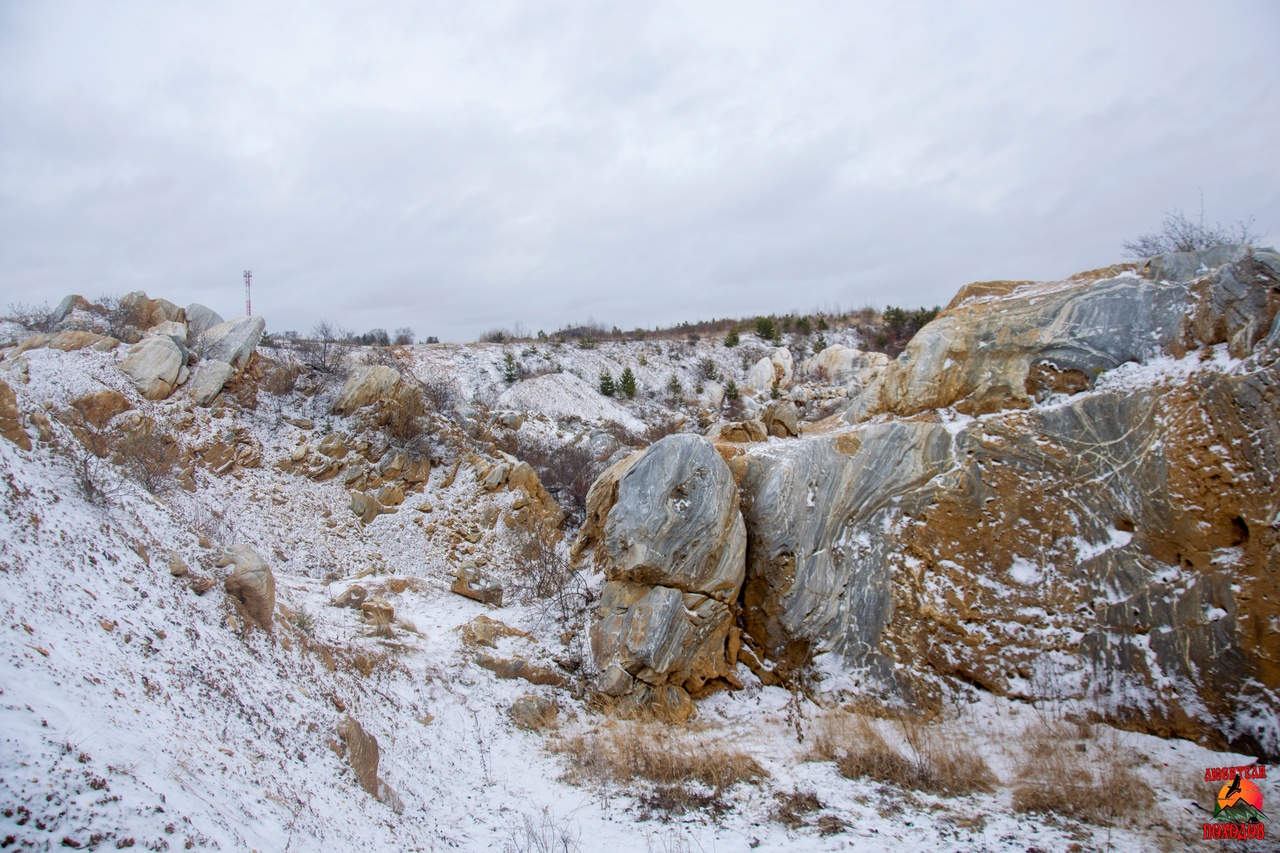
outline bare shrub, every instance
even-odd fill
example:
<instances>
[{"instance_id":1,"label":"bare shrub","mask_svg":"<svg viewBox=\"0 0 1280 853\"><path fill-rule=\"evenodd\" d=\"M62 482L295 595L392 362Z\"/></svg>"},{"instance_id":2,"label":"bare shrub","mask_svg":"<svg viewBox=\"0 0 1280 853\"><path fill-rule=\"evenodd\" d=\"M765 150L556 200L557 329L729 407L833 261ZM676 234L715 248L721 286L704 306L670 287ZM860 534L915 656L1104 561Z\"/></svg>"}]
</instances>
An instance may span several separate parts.
<instances>
[{"instance_id":1,"label":"bare shrub","mask_svg":"<svg viewBox=\"0 0 1280 853\"><path fill-rule=\"evenodd\" d=\"M146 323L142 305L136 302L126 303L119 296L101 296L97 302L98 312L102 319L105 333L120 340L127 340L137 330Z\"/></svg>"},{"instance_id":2,"label":"bare shrub","mask_svg":"<svg viewBox=\"0 0 1280 853\"><path fill-rule=\"evenodd\" d=\"M424 434L426 409L422 394L416 386L406 385L391 399L380 402L375 411L375 417L378 428L394 443L403 446Z\"/></svg>"},{"instance_id":3,"label":"bare shrub","mask_svg":"<svg viewBox=\"0 0 1280 853\"><path fill-rule=\"evenodd\" d=\"M11 303L8 307L8 318L19 324L29 331L38 332L47 332L51 330L53 311L46 302L37 304L33 303Z\"/></svg>"},{"instance_id":4,"label":"bare shrub","mask_svg":"<svg viewBox=\"0 0 1280 853\"><path fill-rule=\"evenodd\" d=\"M645 444L652 444L667 436L679 433L684 425L685 420L680 418L667 418L665 420L649 425L644 437Z\"/></svg>"},{"instance_id":5,"label":"bare shrub","mask_svg":"<svg viewBox=\"0 0 1280 853\"><path fill-rule=\"evenodd\" d=\"M669 726L631 723L611 723L595 731L556 740L550 746L552 751L566 756L569 766L564 778L572 784L582 784L607 782L625 784L641 781L664 785L698 783L714 789L726 789L741 782L752 782L767 778L769 774L755 759L719 740L691 735Z\"/></svg>"},{"instance_id":6,"label":"bare shrub","mask_svg":"<svg viewBox=\"0 0 1280 853\"><path fill-rule=\"evenodd\" d=\"M1253 245L1265 236L1252 230L1252 221L1241 221L1225 226L1220 223L1205 224L1203 206L1198 219L1193 221L1178 209L1166 213L1159 227L1123 244L1124 256L1139 259L1172 252L1192 252L1211 248L1215 246L1235 243Z\"/></svg>"},{"instance_id":7,"label":"bare shrub","mask_svg":"<svg viewBox=\"0 0 1280 853\"><path fill-rule=\"evenodd\" d=\"M447 413L456 409L462 397L461 392L456 382L446 378L431 377L418 383L425 404L432 410L443 413Z\"/></svg>"},{"instance_id":8,"label":"bare shrub","mask_svg":"<svg viewBox=\"0 0 1280 853\"><path fill-rule=\"evenodd\" d=\"M1023 745L1024 753L1016 768L1017 778L1013 792L1013 808L1019 812L1053 813L1107 826L1141 815L1154 806L1155 796L1149 784L1132 769L1132 759L1116 744L1087 743L1067 723L1042 721L1026 735Z\"/></svg>"},{"instance_id":9,"label":"bare shrub","mask_svg":"<svg viewBox=\"0 0 1280 853\"><path fill-rule=\"evenodd\" d=\"M292 393L296 388L301 371L296 364L277 362L272 362L268 368L262 382L262 387L271 394L278 397L285 396Z\"/></svg>"},{"instance_id":10,"label":"bare shrub","mask_svg":"<svg viewBox=\"0 0 1280 853\"><path fill-rule=\"evenodd\" d=\"M605 466L582 442L563 446L549 448L539 445L521 446L518 455L535 469L541 483L552 494L573 520L579 522L585 517L586 497L588 491Z\"/></svg>"},{"instance_id":11,"label":"bare shrub","mask_svg":"<svg viewBox=\"0 0 1280 853\"><path fill-rule=\"evenodd\" d=\"M351 333L326 321L319 321L311 330L309 339L300 341L297 346L305 363L318 372L331 375L340 373L345 369L347 356L350 347L349 340Z\"/></svg>"},{"instance_id":12,"label":"bare shrub","mask_svg":"<svg viewBox=\"0 0 1280 853\"><path fill-rule=\"evenodd\" d=\"M78 411L72 410L74 419L73 429L80 442L68 441L58 445L68 464L65 476L87 501L96 506L105 506L120 489L119 479L111 469L106 457L110 454L111 439L109 434L84 420Z\"/></svg>"},{"instance_id":13,"label":"bare shrub","mask_svg":"<svg viewBox=\"0 0 1280 853\"><path fill-rule=\"evenodd\" d=\"M571 565L567 547L558 532L537 524L533 529L518 531L513 552L514 577L511 587L519 599L540 601L544 606L544 610L564 624L594 603L595 596L584 573Z\"/></svg>"},{"instance_id":14,"label":"bare shrub","mask_svg":"<svg viewBox=\"0 0 1280 853\"><path fill-rule=\"evenodd\" d=\"M151 494L158 495L168 491L175 483L177 466L181 456L181 449L176 438L171 432L148 419L140 419L131 427L120 430L113 444L113 457L129 476L141 485Z\"/></svg>"},{"instance_id":15,"label":"bare shrub","mask_svg":"<svg viewBox=\"0 0 1280 853\"><path fill-rule=\"evenodd\" d=\"M557 822L548 808L544 807L541 813L536 817L527 813L523 814L519 822L506 828L508 840L503 847L504 853L574 853L581 850L578 841L578 834L571 829L568 822Z\"/></svg>"}]
</instances>

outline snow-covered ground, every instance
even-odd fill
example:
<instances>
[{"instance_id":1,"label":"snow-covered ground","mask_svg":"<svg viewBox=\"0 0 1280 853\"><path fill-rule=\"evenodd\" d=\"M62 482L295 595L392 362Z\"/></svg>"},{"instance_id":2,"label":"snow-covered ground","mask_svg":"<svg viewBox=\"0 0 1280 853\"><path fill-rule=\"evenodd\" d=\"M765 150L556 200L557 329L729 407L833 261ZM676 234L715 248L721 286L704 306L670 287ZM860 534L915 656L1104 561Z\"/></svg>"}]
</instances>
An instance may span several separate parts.
<instances>
[{"instance_id":1,"label":"snow-covered ground","mask_svg":"<svg viewBox=\"0 0 1280 853\"><path fill-rule=\"evenodd\" d=\"M275 411L263 395L258 409L194 410L181 395L154 405L140 400L116 365L123 353L33 351L26 354L28 383L10 378L24 412L61 411L75 397L110 386L159 421L184 422L184 439L194 444L233 432L261 451L262 465L218 476L196 469L196 492L175 489L155 498L108 470L111 493L103 506L86 501L69 466L70 431L55 422L58 443L25 452L0 439L0 623L7 639L0 659L0 846L6 849L438 850L1010 850L1195 849L1217 787L1203 782L1205 767L1251 763L1250 759L1094 725L1077 744L1103 768L1119 762L1154 788L1156 804L1110 828L1013 811L1013 792L1036 730L1089 709L1010 702L978 694L958 696L928 736L954 754L985 760L1000 781L993 792L944 797L841 776L832 760L810 760L826 719L841 712L738 672L745 689L704 699L694 724L676 729L645 723L681 749L744 751L768 774L719 793L691 784L713 807L669 814L656 806L653 783L568 782L575 760L562 744L617 727L571 690L500 679L476 662L479 651L562 669L569 681L582 645L536 600L491 608L448 591L458 560L479 557L498 577L509 577L511 536L501 524L479 524L475 543L444 536L510 505L511 492L485 492L467 465L436 467L423 493L365 525L352 514L341 476L320 483L276 468L298 449L350 424L334 417L308 431L280 417L320 415L326 398L293 394ZM525 371L560 367L593 386L600 371L633 368L642 390L635 401L602 400L583 419L648 422L668 410L662 395L671 375L692 391L709 357L724 380L745 377L744 351L705 341L697 345L665 342L514 348ZM244 627L218 584L201 596L169 568L174 553L196 574L220 580L229 570L214 565L224 545L250 544L272 565L278 584L274 634ZM513 399L502 374L507 346L414 347L414 372L455 382L465 404ZM404 804L399 814L363 791L340 746L336 726L345 713L357 719L381 746L379 774ZM331 606L332 598L357 581L394 605L392 637L377 637L356 610ZM518 729L508 714L514 701L531 693L559 703L559 724L540 733ZM476 650L458 629L482 614L528 633ZM812 792L820 805L791 823L776 818L781 795ZM891 714L872 723L888 742L908 750L916 730ZM833 685L843 676L831 662L818 660Z\"/></svg>"}]
</instances>

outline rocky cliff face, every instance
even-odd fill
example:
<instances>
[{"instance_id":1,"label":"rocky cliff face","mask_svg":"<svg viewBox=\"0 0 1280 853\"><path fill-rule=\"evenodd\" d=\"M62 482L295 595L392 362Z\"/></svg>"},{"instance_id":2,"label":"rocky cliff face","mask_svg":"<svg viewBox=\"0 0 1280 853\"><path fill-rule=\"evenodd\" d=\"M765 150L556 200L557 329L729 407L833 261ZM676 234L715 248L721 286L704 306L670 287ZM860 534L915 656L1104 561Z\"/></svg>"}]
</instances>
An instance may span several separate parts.
<instances>
[{"instance_id":1,"label":"rocky cliff face","mask_svg":"<svg viewBox=\"0 0 1280 853\"><path fill-rule=\"evenodd\" d=\"M744 574L745 532L730 471L708 440L697 436L677 435L662 439L644 452L617 463L596 482L588 499L589 518L575 547L580 552L592 546L606 579L590 641L601 674L597 682L602 693L618 698L626 711L656 705L681 718L692 714L690 699L707 689L709 682L737 684L731 673L735 607Z\"/></svg>"},{"instance_id":2,"label":"rocky cliff face","mask_svg":"<svg viewBox=\"0 0 1280 853\"><path fill-rule=\"evenodd\" d=\"M864 686L928 706L951 678L1009 697L1077 699L1099 716L1156 733L1191 737L1271 756L1280 752L1280 648L1273 640L1280 623L1280 552L1275 481L1280 472L1280 322L1280 256L1231 246L1196 256L1165 256L1136 269L1111 269L1059 283L968 288L846 410L847 430L810 440L774 444L736 460L748 537L743 623L752 640L781 667L801 665L814 654L831 651L866 679Z\"/></svg>"}]
</instances>

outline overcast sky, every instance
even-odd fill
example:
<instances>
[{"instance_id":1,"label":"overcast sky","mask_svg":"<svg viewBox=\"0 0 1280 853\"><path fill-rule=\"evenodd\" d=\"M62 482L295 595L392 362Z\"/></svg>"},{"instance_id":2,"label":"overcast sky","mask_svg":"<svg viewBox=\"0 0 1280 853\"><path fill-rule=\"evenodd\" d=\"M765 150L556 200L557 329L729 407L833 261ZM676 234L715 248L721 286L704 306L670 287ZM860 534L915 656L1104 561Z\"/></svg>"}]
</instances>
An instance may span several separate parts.
<instances>
[{"instance_id":1,"label":"overcast sky","mask_svg":"<svg viewBox=\"0 0 1280 853\"><path fill-rule=\"evenodd\" d=\"M142 291L183 304L201 301L230 318L243 312L243 268L254 270L253 307L275 331L308 329L323 318L354 331L405 326L447 340L474 340L484 329L521 323L533 331L593 319L627 329L694 319L823 308L946 303L964 282L1000 278L1051 279L1121 260L1121 244L1176 208L1225 222L1252 217L1272 245L1280 239L1280 2L1254 2L743 2L308 2L0 2L0 305Z\"/></svg>"}]
</instances>

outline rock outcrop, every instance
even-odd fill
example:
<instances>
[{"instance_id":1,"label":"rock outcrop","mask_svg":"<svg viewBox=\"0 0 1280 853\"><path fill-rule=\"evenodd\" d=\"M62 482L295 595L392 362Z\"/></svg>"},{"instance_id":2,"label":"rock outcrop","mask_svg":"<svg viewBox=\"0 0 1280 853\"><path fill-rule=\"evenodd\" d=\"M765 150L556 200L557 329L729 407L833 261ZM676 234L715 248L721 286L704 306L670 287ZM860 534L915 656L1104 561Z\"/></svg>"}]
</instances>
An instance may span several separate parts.
<instances>
[{"instance_id":1,"label":"rock outcrop","mask_svg":"<svg viewBox=\"0 0 1280 853\"><path fill-rule=\"evenodd\" d=\"M802 666L814 654L833 653L864 677L864 687L929 707L946 678L1010 697L1075 700L1112 722L1274 758L1279 752L1280 649L1269 639L1280 615L1279 495L1272 485L1280 474L1280 256L1236 247L1189 258L1166 256L1140 268L1160 271L1161 281L1142 279L1131 269L1111 269L1054 284L991 283L964 291L849 408L849 429L737 458L750 543L742 616L751 641L781 668Z\"/></svg>"},{"instance_id":2,"label":"rock outcrop","mask_svg":"<svg viewBox=\"0 0 1280 853\"><path fill-rule=\"evenodd\" d=\"M345 745L349 762L362 788L397 813L403 811L403 804L399 797L378 775L380 759L380 749L376 738L366 732L356 719L348 714L344 714L339 720L337 727L338 734Z\"/></svg>"},{"instance_id":3,"label":"rock outcrop","mask_svg":"<svg viewBox=\"0 0 1280 853\"><path fill-rule=\"evenodd\" d=\"M203 305L196 303L192 303L185 308L189 339L189 342L193 343L198 340L201 335L208 330L224 323L224 319L215 311Z\"/></svg>"},{"instance_id":4,"label":"rock outcrop","mask_svg":"<svg viewBox=\"0 0 1280 853\"><path fill-rule=\"evenodd\" d=\"M601 692L618 698L622 711L636 711L655 705L678 717L692 714L690 698L716 686L737 683L731 671L730 635L734 630L734 609L743 578L746 539L733 478L711 442L699 436L673 435L614 466L594 484L588 499L588 519L573 550L580 555L590 547L606 579L590 641L601 673L597 685Z\"/></svg>"},{"instance_id":5,"label":"rock outcrop","mask_svg":"<svg viewBox=\"0 0 1280 853\"><path fill-rule=\"evenodd\" d=\"M254 316L240 318L210 327L199 335L197 347L203 360L225 362L237 370L243 369L254 352L261 339L265 326L265 321L262 317Z\"/></svg>"},{"instance_id":6,"label":"rock outcrop","mask_svg":"<svg viewBox=\"0 0 1280 853\"><path fill-rule=\"evenodd\" d=\"M187 392L196 406L207 407L212 403L225 385L235 375L235 369L227 362L215 360L206 360L200 362L188 384Z\"/></svg>"},{"instance_id":7,"label":"rock outcrop","mask_svg":"<svg viewBox=\"0 0 1280 853\"><path fill-rule=\"evenodd\" d=\"M356 368L344 383L332 408L333 413L342 416L349 416L359 410L391 397L400 385L402 380L400 373L393 368L382 365L366 366Z\"/></svg>"},{"instance_id":8,"label":"rock outcrop","mask_svg":"<svg viewBox=\"0 0 1280 853\"><path fill-rule=\"evenodd\" d=\"M22 425L20 412L17 403L16 395L8 383L0 378L0 436L12 442L24 450L32 450L32 445L30 439Z\"/></svg>"},{"instance_id":9,"label":"rock outcrop","mask_svg":"<svg viewBox=\"0 0 1280 853\"><path fill-rule=\"evenodd\" d=\"M784 391L792 385L794 363L790 351L784 347L776 347L771 350L769 355L761 359L749 370L744 386L761 394L769 394L775 386Z\"/></svg>"},{"instance_id":10,"label":"rock outcrop","mask_svg":"<svg viewBox=\"0 0 1280 853\"><path fill-rule=\"evenodd\" d=\"M151 400L159 400L168 398L178 385L185 372L185 357L176 343L166 336L154 336L145 339L131 348L128 355L121 364L121 368L132 380L141 394Z\"/></svg>"},{"instance_id":11,"label":"rock outcrop","mask_svg":"<svg viewBox=\"0 0 1280 853\"><path fill-rule=\"evenodd\" d=\"M219 567L234 566L233 572L224 580L224 586L228 594L242 606L247 616L268 632L272 630L275 603L275 580L271 569L257 552L245 545L234 545L227 549L217 563Z\"/></svg>"}]
</instances>

